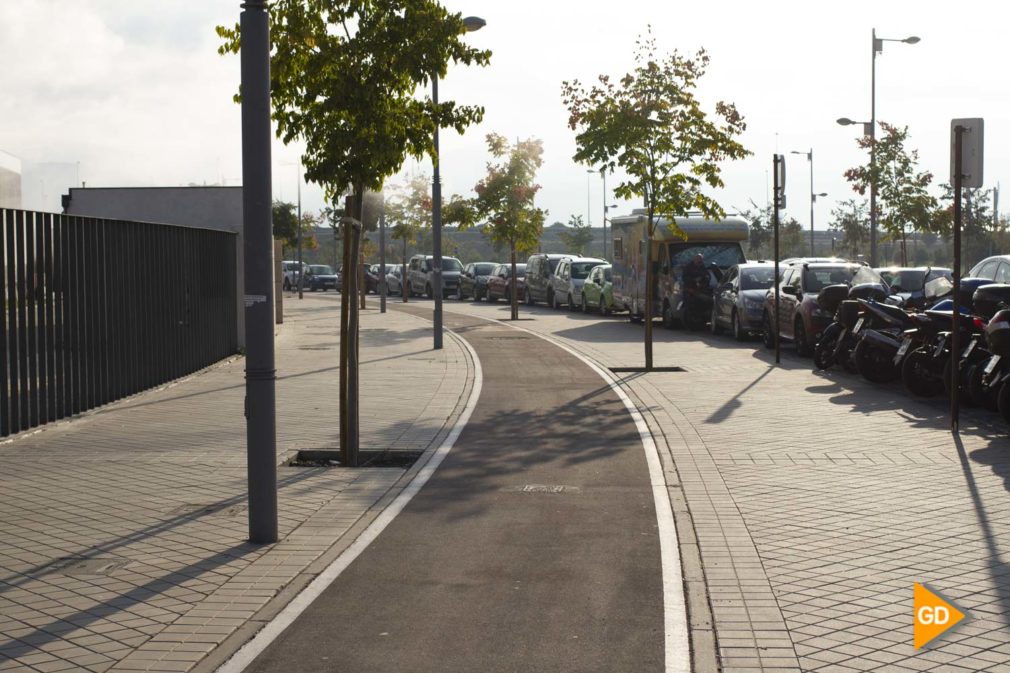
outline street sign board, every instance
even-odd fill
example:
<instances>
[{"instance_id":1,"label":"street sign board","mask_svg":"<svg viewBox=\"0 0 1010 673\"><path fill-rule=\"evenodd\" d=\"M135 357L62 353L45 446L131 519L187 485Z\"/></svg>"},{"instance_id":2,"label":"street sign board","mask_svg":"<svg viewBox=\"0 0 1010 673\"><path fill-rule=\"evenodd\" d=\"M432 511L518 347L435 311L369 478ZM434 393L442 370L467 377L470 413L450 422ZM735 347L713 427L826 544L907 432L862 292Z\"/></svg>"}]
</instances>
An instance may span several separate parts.
<instances>
[{"instance_id":1,"label":"street sign board","mask_svg":"<svg viewBox=\"0 0 1010 673\"><path fill-rule=\"evenodd\" d=\"M785 193L786 179L786 164L784 156L777 153L775 163L776 176L775 183L776 190L775 197L775 202L778 208L782 209L786 209L786 197Z\"/></svg>"},{"instance_id":2,"label":"street sign board","mask_svg":"<svg viewBox=\"0 0 1010 673\"><path fill-rule=\"evenodd\" d=\"M953 186L955 179L955 143L956 129L960 127L962 131L962 141L961 164L962 188L981 188L983 183L983 154L984 120L980 118L966 118L964 119L952 119L951 124L951 142L950 179Z\"/></svg>"}]
</instances>

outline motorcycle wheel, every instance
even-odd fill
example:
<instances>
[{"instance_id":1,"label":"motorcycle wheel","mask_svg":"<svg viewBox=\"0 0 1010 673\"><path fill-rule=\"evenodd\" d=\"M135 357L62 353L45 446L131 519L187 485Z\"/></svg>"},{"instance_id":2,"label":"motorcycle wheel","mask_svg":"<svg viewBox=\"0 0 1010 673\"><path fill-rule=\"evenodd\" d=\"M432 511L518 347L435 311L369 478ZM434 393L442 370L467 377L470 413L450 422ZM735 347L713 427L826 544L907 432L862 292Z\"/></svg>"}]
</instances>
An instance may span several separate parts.
<instances>
[{"instance_id":1,"label":"motorcycle wheel","mask_svg":"<svg viewBox=\"0 0 1010 673\"><path fill-rule=\"evenodd\" d=\"M1006 423L1010 423L1010 386L1005 381L1000 387L997 397L997 406L1000 413Z\"/></svg>"},{"instance_id":2,"label":"motorcycle wheel","mask_svg":"<svg viewBox=\"0 0 1010 673\"><path fill-rule=\"evenodd\" d=\"M989 388L984 385L984 367L977 363L970 365L966 375L967 381L967 388L969 396L974 404L992 411L998 411L998 392Z\"/></svg>"},{"instance_id":3,"label":"motorcycle wheel","mask_svg":"<svg viewBox=\"0 0 1010 673\"><path fill-rule=\"evenodd\" d=\"M898 374L894 368L891 358L880 349L875 347L865 339L861 339L854 350L854 358L857 370L865 379L878 384L888 383L896 379Z\"/></svg>"},{"instance_id":4,"label":"motorcycle wheel","mask_svg":"<svg viewBox=\"0 0 1010 673\"><path fill-rule=\"evenodd\" d=\"M911 394L920 397L933 397L944 391L942 381L936 379L930 372L930 362L932 358L932 353L918 349L906 355L902 364L901 375L904 386Z\"/></svg>"},{"instance_id":5,"label":"motorcycle wheel","mask_svg":"<svg viewBox=\"0 0 1010 673\"><path fill-rule=\"evenodd\" d=\"M816 370L825 370L831 368L835 363L835 351L837 344L838 336L827 339L822 339L815 347L813 353L813 362Z\"/></svg>"}]
</instances>

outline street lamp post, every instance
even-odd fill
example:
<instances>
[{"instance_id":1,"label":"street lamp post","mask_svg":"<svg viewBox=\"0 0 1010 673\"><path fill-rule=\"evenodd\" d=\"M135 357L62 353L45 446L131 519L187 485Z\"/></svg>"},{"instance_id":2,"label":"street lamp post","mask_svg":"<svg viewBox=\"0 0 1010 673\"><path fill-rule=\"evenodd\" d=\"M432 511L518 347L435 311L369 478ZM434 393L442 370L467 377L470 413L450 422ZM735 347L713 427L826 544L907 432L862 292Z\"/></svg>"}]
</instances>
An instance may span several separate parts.
<instances>
[{"instance_id":1,"label":"street lamp post","mask_svg":"<svg viewBox=\"0 0 1010 673\"><path fill-rule=\"evenodd\" d=\"M882 53L883 41L900 42L908 44L917 44L921 39L915 35L902 39L878 38L874 27L872 31L871 60L871 118L869 124L869 135L871 139L870 156L870 171L872 176L875 169L875 136L876 114L875 86L876 74L876 58L878 53ZM870 263L873 268L877 266L877 227L876 189L875 180L871 178L870 192Z\"/></svg>"},{"instance_id":2,"label":"street lamp post","mask_svg":"<svg viewBox=\"0 0 1010 673\"><path fill-rule=\"evenodd\" d=\"M587 202L586 221L586 225L591 228L591 175L595 173L596 171L592 169L587 169Z\"/></svg>"},{"instance_id":3,"label":"street lamp post","mask_svg":"<svg viewBox=\"0 0 1010 673\"><path fill-rule=\"evenodd\" d=\"M434 311L433 320L434 324L433 343L433 349L443 349L442 262L441 233L442 224L441 209L440 161L439 150L439 126L436 120L433 137L434 155L433 160L432 200L433 218L432 222L433 254L433 277ZM474 32L486 25L486 21L478 17L467 17L462 20L466 32ZM432 73L432 101L436 110L438 105L438 73Z\"/></svg>"}]
</instances>

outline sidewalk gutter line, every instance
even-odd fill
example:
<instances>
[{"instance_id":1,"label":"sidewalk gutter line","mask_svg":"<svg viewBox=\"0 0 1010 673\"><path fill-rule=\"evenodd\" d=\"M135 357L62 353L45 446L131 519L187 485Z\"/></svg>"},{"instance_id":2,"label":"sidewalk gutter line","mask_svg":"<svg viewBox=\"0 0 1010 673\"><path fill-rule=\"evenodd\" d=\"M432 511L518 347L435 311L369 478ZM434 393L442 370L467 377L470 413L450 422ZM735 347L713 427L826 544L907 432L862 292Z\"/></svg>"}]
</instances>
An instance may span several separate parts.
<instances>
[{"instance_id":1,"label":"sidewalk gutter line","mask_svg":"<svg viewBox=\"0 0 1010 673\"><path fill-rule=\"evenodd\" d=\"M550 336L501 320L492 319L465 313L453 312L457 315L481 320L498 325L504 325L547 341L580 360L601 377L622 401L635 424L645 451L650 477L659 534L664 592L665 673L691 673L691 657L683 574L676 525L657 445L641 412L616 380L604 369L586 356Z\"/></svg>"},{"instance_id":2,"label":"sidewalk gutter line","mask_svg":"<svg viewBox=\"0 0 1010 673\"><path fill-rule=\"evenodd\" d=\"M396 517L431 477L452 448L467 424L481 394L483 376L479 358L470 344L464 338L458 338L468 352L474 365L474 378L468 401L449 434L418 471L410 483L406 485L393 502L374 519L358 538L297 595L287 605L228 660L216 669L216 673L241 673L317 599Z\"/></svg>"}]
</instances>

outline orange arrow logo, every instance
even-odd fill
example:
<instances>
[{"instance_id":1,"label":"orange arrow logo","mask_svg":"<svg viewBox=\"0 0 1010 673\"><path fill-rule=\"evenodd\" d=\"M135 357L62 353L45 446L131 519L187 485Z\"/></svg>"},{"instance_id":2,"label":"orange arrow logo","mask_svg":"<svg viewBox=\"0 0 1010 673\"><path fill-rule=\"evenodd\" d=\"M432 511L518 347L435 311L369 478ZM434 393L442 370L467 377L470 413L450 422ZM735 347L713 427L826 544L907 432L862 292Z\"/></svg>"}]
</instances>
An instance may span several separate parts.
<instances>
[{"instance_id":1,"label":"orange arrow logo","mask_svg":"<svg viewBox=\"0 0 1010 673\"><path fill-rule=\"evenodd\" d=\"M964 613L919 583L914 583L914 648L919 649L957 624L965 618Z\"/></svg>"}]
</instances>

